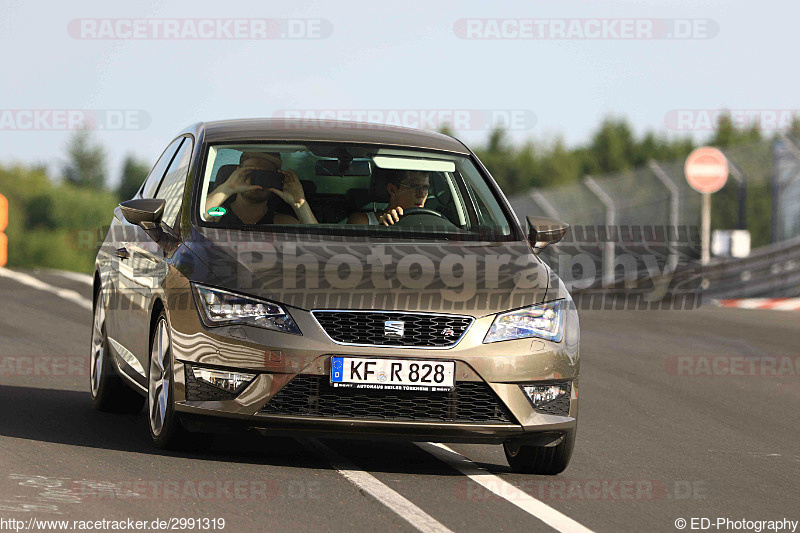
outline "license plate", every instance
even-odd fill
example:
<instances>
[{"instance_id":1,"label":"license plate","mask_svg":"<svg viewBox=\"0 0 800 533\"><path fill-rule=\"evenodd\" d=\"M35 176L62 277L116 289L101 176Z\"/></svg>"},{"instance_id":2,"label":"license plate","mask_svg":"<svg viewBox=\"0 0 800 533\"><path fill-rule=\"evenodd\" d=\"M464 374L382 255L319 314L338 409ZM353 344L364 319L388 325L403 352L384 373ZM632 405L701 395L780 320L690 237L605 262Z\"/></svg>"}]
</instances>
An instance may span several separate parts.
<instances>
[{"instance_id":1,"label":"license plate","mask_svg":"<svg viewBox=\"0 0 800 533\"><path fill-rule=\"evenodd\" d=\"M331 372L330 381L332 386L338 387L364 388L390 390L421 390L435 392L445 392L453 389L455 381L455 361L441 361L333 356L331 362Z\"/></svg>"}]
</instances>

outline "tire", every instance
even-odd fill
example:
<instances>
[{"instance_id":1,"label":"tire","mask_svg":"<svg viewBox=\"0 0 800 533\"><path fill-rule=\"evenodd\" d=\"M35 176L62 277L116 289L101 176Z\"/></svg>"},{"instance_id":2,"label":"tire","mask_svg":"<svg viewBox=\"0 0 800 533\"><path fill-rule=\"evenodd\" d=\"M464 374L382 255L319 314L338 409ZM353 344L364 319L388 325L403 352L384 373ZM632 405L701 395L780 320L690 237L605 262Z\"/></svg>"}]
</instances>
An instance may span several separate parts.
<instances>
[{"instance_id":1,"label":"tire","mask_svg":"<svg viewBox=\"0 0 800 533\"><path fill-rule=\"evenodd\" d=\"M558 475L566 469L570 461L574 448L576 429L566 435L560 444L550 447L522 445L507 442L503 444L506 458L513 471L520 473L547 475Z\"/></svg>"},{"instance_id":2,"label":"tire","mask_svg":"<svg viewBox=\"0 0 800 533\"><path fill-rule=\"evenodd\" d=\"M142 396L127 385L117 373L111 359L112 355L108 346L102 289L98 288L94 298L92 331L90 348L89 367L90 394L95 409L107 412L135 414L141 411L144 401Z\"/></svg>"},{"instance_id":3,"label":"tire","mask_svg":"<svg viewBox=\"0 0 800 533\"><path fill-rule=\"evenodd\" d=\"M148 388L147 403L148 425L152 441L158 448L168 450L207 449L213 441L213 434L190 433L181 423L179 414L174 407L174 370L168 322L163 309L155 322L150 341L150 362L148 376Z\"/></svg>"}]
</instances>

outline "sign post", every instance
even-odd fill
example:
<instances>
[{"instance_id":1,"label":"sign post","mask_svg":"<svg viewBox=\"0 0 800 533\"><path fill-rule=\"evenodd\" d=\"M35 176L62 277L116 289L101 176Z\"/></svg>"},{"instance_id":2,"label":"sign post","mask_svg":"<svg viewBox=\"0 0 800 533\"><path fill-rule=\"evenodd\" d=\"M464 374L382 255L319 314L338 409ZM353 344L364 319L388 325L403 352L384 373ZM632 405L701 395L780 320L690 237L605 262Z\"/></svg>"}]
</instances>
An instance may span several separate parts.
<instances>
[{"instance_id":1,"label":"sign post","mask_svg":"<svg viewBox=\"0 0 800 533\"><path fill-rule=\"evenodd\" d=\"M693 151L686 160L684 170L688 184L695 190L702 194L701 227L702 251L702 264L707 264L710 259L711 211L711 194L717 192L725 185L729 173L727 160L720 150L710 147L702 147Z\"/></svg>"},{"instance_id":2,"label":"sign post","mask_svg":"<svg viewBox=\"0 0 800 533\"><path fill-rule=\"evenodd\" d=\"M4 232L8 224L8 202L5 196L0 193L0 267L4 267L7 262L7 237Z\"/></svg>"}]
</instances>

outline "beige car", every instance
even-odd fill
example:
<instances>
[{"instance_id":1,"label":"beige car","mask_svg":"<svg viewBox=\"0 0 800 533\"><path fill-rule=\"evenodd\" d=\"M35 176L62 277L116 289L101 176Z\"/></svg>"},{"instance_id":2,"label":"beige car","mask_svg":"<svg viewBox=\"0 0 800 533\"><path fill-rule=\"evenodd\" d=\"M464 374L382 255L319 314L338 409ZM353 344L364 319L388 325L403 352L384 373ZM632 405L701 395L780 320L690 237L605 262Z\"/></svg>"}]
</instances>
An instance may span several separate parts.
<instances>
[{"instance_id":1,"label":"beige car","mask_svg":"<svg viewBox=\"0 0 800 533\"><path fill-rule=\"evenodd\" d=\"M539 250L562 239L568 227L557 220L528 217L526 233L487 170L467 147L450 136L402 128L353 123L278 119L208 122L190 126L170 143L135 197L119 205L96 259L90 383L94 405L101 410L136 412L146 403L152 440L159 447L195 446L232 427L291 435L503 444L510 465L517 471L557 475L566 468L573 450L577 424L580 325L572 299L557 276L536 256Z\"/></svg>"}]
</instances>

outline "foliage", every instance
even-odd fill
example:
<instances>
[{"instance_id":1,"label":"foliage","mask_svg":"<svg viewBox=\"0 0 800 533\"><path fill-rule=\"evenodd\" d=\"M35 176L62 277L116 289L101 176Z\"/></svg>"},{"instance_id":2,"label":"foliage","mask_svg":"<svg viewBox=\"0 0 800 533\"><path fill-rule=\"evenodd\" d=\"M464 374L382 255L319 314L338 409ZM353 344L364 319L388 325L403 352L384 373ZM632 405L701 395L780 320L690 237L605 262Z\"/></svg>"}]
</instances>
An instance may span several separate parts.
<instances>
[{"instance_id":1,"label":"foliage","mask_svg":"<svg viewBox=\"0 0 800 533\"><path fill-rule=\"evenodd\" d=\"M129 153L124 160L120 182L117 188L117 195L121 201L129 200L135 196L151 169L151 164L141 160Z\"/></svg>"},{"instance_id":2,"label":"foliage","mask_svg":"<svg viewBox=\"0 0 800 533\"><path fill-rule=\"evenodd\" d=\"M99 189L103 188L106 174L105 165L105 150L101 145L93 143L90 131L82 128L75 133L68 143L67 150L68 160L63 166L62 170L64 178L69 182L78 186Z\"/></svg>"},{"instance_id":3,"label":"foliage","mask_svg":"<svg viewBox=\"0 0 800 533\"><path fill-rule=\"evenodd\" d=\"M8 266L27 267L37 266L87 272L91 271L98 245L97 236L110 221L118 201L114 194L80 187L68 182L56 184L50 181L42 169L29 169L21 166L7 167L0 166L0 193L7 197L9 205L9 225L5 232L8 237Z\"/></svg>"}]
</instances>

